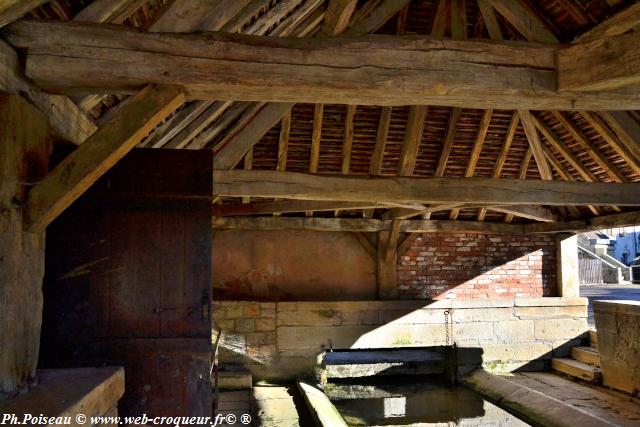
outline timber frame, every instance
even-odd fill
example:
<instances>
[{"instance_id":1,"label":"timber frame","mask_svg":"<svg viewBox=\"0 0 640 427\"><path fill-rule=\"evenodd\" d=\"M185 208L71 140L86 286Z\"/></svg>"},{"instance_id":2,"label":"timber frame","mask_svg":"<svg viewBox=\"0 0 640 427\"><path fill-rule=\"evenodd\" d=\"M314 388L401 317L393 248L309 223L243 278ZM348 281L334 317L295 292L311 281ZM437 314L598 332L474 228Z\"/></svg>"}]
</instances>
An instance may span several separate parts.
<instances>
[{"instance_id":1,"label":"timber frame","mask_svg":"<svg viewBox=\"0 0 640 427\"><path fill-rule=\"evenodd\" d=\"M78 147L28 191L24 222L31 232L40 232L133 148L213 150L213 229L353 231L366 250L379 261L380 297L394 298L394 260L411 242L412 233L565 233L640 223L640 5L630 1L607 2L608 6L586 8L568 0L232 0L216 0L196 6L191 0L93 0L82 9L59 0L11 1L0 7L0 91L21 95L46 116L56 137ZM374 240L361 233L378 233Z\"/></svg>"}]
</instances>

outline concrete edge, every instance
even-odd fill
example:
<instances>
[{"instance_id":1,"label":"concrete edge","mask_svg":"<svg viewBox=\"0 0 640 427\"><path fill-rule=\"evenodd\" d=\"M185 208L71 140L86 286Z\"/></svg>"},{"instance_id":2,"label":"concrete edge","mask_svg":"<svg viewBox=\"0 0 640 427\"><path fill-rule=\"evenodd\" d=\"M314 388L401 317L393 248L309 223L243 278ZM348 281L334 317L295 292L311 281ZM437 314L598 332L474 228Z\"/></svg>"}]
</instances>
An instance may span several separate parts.
<instances>
[{"instance_id":1,"label":"concrete edge","mask_svg":"<svg viewBox=\"0 0 640 427\"><path fill-rule=\"evenodd\" d=\"M562 401L543 394L535 390L519 385L503 376L495 375L480 369L465 377L461 382L484 396L502 408L508 410L534 424L547 427L573 427L577 425L582 427L615 426L616 424L602 418L595 416Z\"/></svg>"},{"instance_id":2,"label":"concrete edge","mask_svg":"<svg viewBox=\"0 0 640 427\"><path fill-rule=\"evenodd\" d=\"M297 382L297 386L305 401L318 427L348 427L348 426L336 408L322 391L308 383L298 380Z\"/></svg>"}]
</instances>

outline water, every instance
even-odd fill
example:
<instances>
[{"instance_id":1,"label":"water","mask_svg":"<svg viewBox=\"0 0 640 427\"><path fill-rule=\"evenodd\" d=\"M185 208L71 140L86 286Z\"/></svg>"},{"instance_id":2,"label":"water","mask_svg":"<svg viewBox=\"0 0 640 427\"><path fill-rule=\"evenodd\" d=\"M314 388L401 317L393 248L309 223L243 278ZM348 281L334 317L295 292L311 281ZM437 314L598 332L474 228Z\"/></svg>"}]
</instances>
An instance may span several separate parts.
<instances>
[{"instance_id":1,"label":"water","mask_svg":"<svg viewBox=\"0 0 640 427\"><path fill-rule=\"evenodd\" d=\"M406 377L385 382L351 384L327 384L325 392L350 426L486 426L523 427L529 425L495 405L485 400L478 394L464 387L451 388L432 382L419 382L407 383L413 378Z\"/></svg>"}]
</instances>

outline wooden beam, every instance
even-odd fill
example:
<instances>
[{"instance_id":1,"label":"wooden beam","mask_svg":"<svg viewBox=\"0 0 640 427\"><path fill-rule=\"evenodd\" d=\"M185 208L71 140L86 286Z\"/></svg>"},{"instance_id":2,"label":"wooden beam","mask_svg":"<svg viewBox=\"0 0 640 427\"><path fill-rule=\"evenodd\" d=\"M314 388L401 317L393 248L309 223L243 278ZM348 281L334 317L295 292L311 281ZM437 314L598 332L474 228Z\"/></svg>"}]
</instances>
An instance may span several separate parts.
<instances>
[{"instance_id":1,"label":"wooden beam","mask_svg":"<svg viewBox=\"0 0 640 427\"><path fill-rule=\"evenodd\" d=\"M342 174L350 174L351 155L354 132L354 118L356 111L356 105L347 105L344 126L343 137L341 170Z\"/></svg>"},{"instance_id":2,"label":"wooden beam","mask_svg":"<svg viewBox=\"0 0 640 427\"><path fill-rule=\"evenodd\" d=\"M279 138L278 153L277 163L276 170L281 171L285 171L287 162L288 152L289 139L291 120L291 109L281 120L281 125Z\"/></svg>"},{"instance_id":3,"label":"wooden beam","mask_svg":"<svg viewBox=\"0 0 640 427\"><path fill-rule=\"evenodd\" d=\"M431 32L431 35L435 37L444 37L447 27L448 22L451 15L451 0L438 0L437 7Z\"/></svg>"},{"instance_id":4,"label":"wooden beam","mask_svg":"<svg viewBox=\"0 0 640 427\"><path fill-rule=\"evenodd\" d=\"M335 36L343 32L347 27L356 8L357 0L329 0L326 14L324 19L324 23L322 29L322 33L327 36Z\"/></svg>"},{"instance_id":5,"label":"wooden beam","mask_svg":"<svg viewBox=\"0 0 640 427\"><path fill-rule=\"evenodd\" d=\"M566 181L575 181L574 177L569 173L561 162L554 155L548 147L544 147L544 152L545 156L549 162L553 167L561 178ZM568 206L568 208L574 216L580 216L579 210L574 206ZM589 210L595 215L599 215L600 213L596 207L592 205L588 205Z\"/></svg>"},{"instance_id":6,"label":"wooden beam","mask_svg":"<svg viewBox=\"0 0 640 427\"><path fill-rule=\"evenodd\" d=\"M636 163L640 160L640 123L630 116L628 112L622 111L614 111L610 112L601 112L599 114L619 138L620 142L628 152L629 152L634 156Z\"/></svg>"},{"instance_id":7,"label":"wooden beam","mask_svg":"<svg viewBox=\"0 0 640 427\"><path fill-rule=\"evenodd\" d=\"M623 143L620 137L613 132L609 126L598 114L589 112L581 112L581 116L588 122L609 145L627 164L636 174L640 175L640 162L630 149L630 145Z\"/></svg>"},{"instance_id":8,"label":"wooden beam","mask_svg":"<svg viewBox=\"0 0 640 427\"><path fill-rule=\"evenodd\" d=\"M548 43L558 43L558 40L540 19L524 4L522 0L489 0L490 4L518 30L527 40Z\"/></svg>"},{"instance_id":9,"label":"wooden beam","mask_svg":"<svg viewBox=\"0 0 640 427\"><path fill-rule=\"evenodd\" d=\"M311 146L309 173L317 173L318 169L319 160L320 154L320 147L322 128L323 118L324 104L316 104L314 108L314 117L312 133Z\"/></svg>"},{"instance_id":10,"label":"wooden beam","mask_svg":"<svg viewBox=\"0 0 640 427\"><path fill-rule=\"evenodd\" d=\"M588 169L581 163L579 159L575 156L561 139L543 122L535 116L531 115L531 119L536 127L542 134L545 138L562 156L571 166L574 169L579 173L586 182L597 182L598 178Z\"/></svg>"},{"instance_id":11,"label":"wooden beam","mask_svg":"<svg viewBox=\"0 0 640 427\"><path fill-rule=\"evenodd\" d=\"M541 176L543 180L552 180L553 178L551 170L546 158L545 159L542 143L537 132L534 119L530 112L525 110L519 110L518 112L534 158Z\"/></svg>"},{"instance_id":12,"label":"wooden beam","mask_svg":"<svg viewBox=\"0 0 640 427\"><path fill-rule=\"evenodd\" d=\"M516 216L543 222L554 222L558 221L558 217L551 209L541 206L492 206L487 209L498 212L515 215Z\"/></svg>"},{"instance_id":13,"label":"wooden beam","mask_svg":"<svg viewBox=\"0 0 640 427\"><path fill-rule=\"evenodd\" d=\"M382 107L377 132L376 139L369 170L369 175L380 175L382 172L382 168L386 143L390 126L390 120L392 111L391 107Z\"/></svg>"},{"instance_id":14,"label":"wooden beam","mask_svg":"<svg viewBox=\"0 0 640 427\"><path fill-rule=\"evenodd\" d=\"M253 147L245 156L243 162L243 166L244 170L252 170L253 168ZM243 204L249 204L251 200L251 198L249 197L245 197L241 200ZM214 205L214 207L217 206L221 206L219 205Z\"/></svg>"},{"instance_id":15,"label":"wooden beam","mask_svg":"<svg viewBox=\"0 0 640 427\"><path fill-rule=\"evenodd\" d=\"M402 257L404 254L420 235L420 233L408 233L404 238L399 244L397 254L398 258Z\"/></svg>"},{"instance_id":16,"label":"wooden beam","mask_svg":"<svg viewBox=\"0 0 640 427\"><path fill-rule=\"evenodd\" d=\"M27 203L26 222L30 230L41 231L118 161L140 142L151 130L184 102L184 94L176 87L159 87L149 86L135 96L126 101L126 105L103 126L75 151L68 156L50 172L48 176L33 187L29 193Z\"/></svg>"},{"instance_id":17,"label":"wooden beam","mask_svg":"<svg viewBox=\"0 0 640 427\"><path fill-rule=\"evenodd\" d=\"M573 138L606 173L616 182L622 183L628 181L615 165L610 162L599 150L582 132L574 123L561 112L557 111L551 111L554 116L569 133Z\"/></svg>"},{"instance_id":18,"label":"wooden beam","mask_svg":"<svg viewBox=\"0 0 640 427\"><path fill-rule=\"evenodd\" d=\"M483 178L418 178L410 177L379 178L332 176L321 176L297 173L259 170L250 171L236 170L215 170L213 179L214 193L221 196L281 198L312 200L359 201L374 200L387 203L424 203L428 204L463 203L481 203L489 205L526 205L530 204L549 205L612 205L629 206L640 205L640 187L634 184L594 183Z\"/></svg>"},{"instance_id":19,"label":"wooden beam","mask_svg":"<svg viewBox=\"0 0 640 427\"><path fill-rule=\"evenodd\" d=\"M379 0L375 7L362 12L359 11L355 13L351 24L344 34L349 37L365 35L374 32L384 25L387 21L410 3L410 0Z\"/></svg>"},{"instance_id":20,"label":"wooden beam","mask_svg":"<svg viewBox=\"0 0 640 427\"><path fill-rule=\"evenodd\" d=\"M466 0L451 0L451 34L452 38L460 40L465 40L468 38L467 23L467 19Z\"/></svg>"},{"instance_id":21,"label":"wooden beam","mask_svg":"<svg viewBox=\"0 0 640 427\"><path fill-rule=\"evenodd\" d=\"M633 211L590 218L564 222L537 224L528 224L524 226L527 233L542 233L585 232L617 227L635 226L640 224L640 211Z\"/></svg>"},{"instance_id":22,"label":"wooden beam","mask_svg":"<svg viewBox=\"0 0 640 427\"><path fill-rule=\"evenodd\" d=\"M462 41L415 36L408 37L382 36L359 38L270 38L268 44L258 37L217 33L187 35L149 33L95 24L62 23L19 21L7 27L7 37L17 46L29 49L26 74L44 88L65 92L129 92L147 83L174 84L183 85L190 99L330 103L381 105L446 105L471 108L560 109L640 109L640 100L635 91L563 93L556 92L556 47L530 43L506 41ZM66 48L61 52L58 46L63 44Z\"/></svg>"},{"instance_id":23,"label":"wooden beam","mask_svg":"<svg viewBox=\"0 0 640 427\"><path fill-rule=\"evenodd\" d=\"M492 177L495 178L499 178L505 163L513 141L519 122L519 117L517 112L514 112L511 119L504 142L493 170ZM477 220L479 221L483 221L486 215L486 208L479 208Z\"/></svg>"},{"instance_id":24,"label":"wooden beam","mask_svg":"<svg viewBox=\"0 0 640 427\"><path fill-rule=\"evenodd\" d=\"M21 95L29 101L47 117L52 128L60 138L78 145L85 141L97 128L93 121L70 99L64 96L50 94L43 92L22 75L17 54L11 46L0 40L0 91L15 94Z\"/></svg>"},{"instance_id":25,"label":"wooden beam","mask_svg":"<svg viewBox=\"0 0 640 427\"><path fill-rule=\"evenodd\" d=\"M292 217L215 217L212 224L214 229L223 230L272 230L330 231L371 232L390 231L394 222L400 223L399 232L412 233L430 233L441 232L464 233L480 233L524 234L526 225L485 222L463 221L415 220L388 221L360 218L356 219L348 218L314 218Z\"/></svg>"},{"instance_id":26,"label":"wooden beam","mask_svg":"<svg viewBox=\"0 0 640 427\"><path fill-rule=\"evenodd\" d=\"M209 148L213 150L215 155L221 150L225 149L227 143L245 126L254 119L257 113L264 107L264 103L240 102L233 103L229 101L214 103L207 111L185 129L185 132L195 132L197 128L201 128L205 122L209 122L214 117L218 116L191 139L188 143L184 143L177 145L180 135L174 140L168 146L195 149L200 149Z\"/></svg>"},{"instance_id":27,"label":"wooden beam","mask_svg":"<svg viewBox=\"0 0 640 427\"><path fill-rule=\"evenodd\" d=\"M226 216L263 215L301 212L310 211L358 210L362 209L385 208L389 207L389 204L374 202L375 201L364 202L332 201L287 200L280 200L278 201L265 201L259 202L255 201L250 204L225 204L215 205L212 212L213 216Z\"/></svg>"},{"instance_id":28,"label":"wooden beam","mask_svg":"<svg viewBox=\"0 0 640 427\"><path fill-rule=\"evenodd\" d=\"M3 0L0 4L0 28L1 28L10 23L19 19L32 10L44 4L47 0Z\"/></svg>"},{"instance_id":29,"label":"wooden beam","mask_svg":"<svg viewBox=\"0 0 640 427\"><path fill-rule=\"evenodd\" d=\"M633 32L614 36L610 38L578 43L558 51L558 82L557 87L559 91L605 91L640 84L640 31Z\"/></svg>"},{"instance_id":30,"label":"wooden beam","mask_svg":"<svg viewBox=\"0 0 640 427\"><path fill-rule=\"evenodd\" d=\"M77 22L109 22L117 24L121 24L126 18L130 16L132 12L143 4L146 0L95 0L74 16L73 20Z\"/></svg>"},{"instance_id":31,"label":"wooden beam","mask_svg":"<svg viewBox=\"0 0 640 427\"><path fill-rule=\"evenodd\" d=\"M399 176L409 176L413 174L415 168L418 152L422 138L428 108L425 106L412 106L409 111L409 115L405 129L403 144L401 150L398 171Z\"/></svg>"},{"instance_id":32,"label":"wooden beam","mask_svg":"<svg viewBox=\"0 0 640 427\"><path fill-rule=\"evenodd\" d=\"M490 3L490 0L478 0L478 6L482 15L485 26L491 39L498 40L502 40L503 38L501 30L496 16L495 11Z\"/></svg>"},{"instance_id":33,"label":"wooden beam","mask_svg":"<svg viewBox=\"0 0 640 427\"><path fill-rule=\"evenodd\" d=\"M378 298L383 300L396 299L398 295L397 280L397 249L401 223L400 221L391 221L391 223L389 231L380 231L378 235L377 270L378 294Z\"/></svg>"},{"instance_id":34,"label":"wooden beam","mask_svg":"<svg viewBox=\"0 0 640 427\"><path fill-rule=\"evenodd\" d=\"M372 259L377 261L378 251L377 246L371 243L371 241L360 232L353 232L352 234L365 250L371 257Z\"/></svg>"},{"instance_id":35,"label":"wooden beam","mask_svg":"<svg viewBox=\"0 0 640 427\"><path fill-rule=\"evenodd\" d=\"M435 174L435 177L443 177L445 172L446 166L452 147L455 135L457 122L462 112L461 108L453 108L448 121L447 129L441 152Z\"/></svg>"},{"instance_id":36,"label":"wooden beam","mask_svg":"<svg viewBox=\"0 0 640 427\"><path fill-rule=\"evenodd\" d=\"M580 42L601 38L607 38L622 34L634 30L638 30L640 27L640 3L636 2L596 26L583 34L577 37L575 41Z\"/></svg>"}]
</instances>

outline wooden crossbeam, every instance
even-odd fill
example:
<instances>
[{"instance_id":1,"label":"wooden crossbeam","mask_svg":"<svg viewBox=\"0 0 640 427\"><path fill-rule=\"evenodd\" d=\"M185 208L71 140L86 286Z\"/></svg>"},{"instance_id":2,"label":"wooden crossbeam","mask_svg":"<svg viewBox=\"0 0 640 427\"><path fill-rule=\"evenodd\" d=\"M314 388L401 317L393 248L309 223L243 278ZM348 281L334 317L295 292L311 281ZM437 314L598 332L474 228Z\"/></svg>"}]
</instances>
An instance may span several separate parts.
<instances>
[{"instance_id":1,"label":"wooden crossbeam","mask_svg":"<svg viewBox=\"0 0 640 427\"><path fill-rule=\"evenodd\" d=\"M282 230L371 232L390 231L394 222L399 222L399 233L426 233L443 232L493 234L564 233L569 232L583 232L614 227L634 226L640 223L640 211L627 212L573 221L521 224L514 224L472 221L424 220L404 220L398 221L369 219L325 218L271 217L219 217L213 219L213 228L223 230Z\"/></svg>"},{"instance_id":2,"label":"wooden crossbeam","mask_svg":"<svg viewBox=\"0 0 640 427\"><path fill-rule=\"evenodd\" d=\"M377 36L373 38L326 38L322 39L272 38L266 45L262 38L216 33L191 35L147 33L101 25L20 21L7 26L9 41L20 47L28 48L26 74L44 88L65 92L94 92L98 89L110 92L126 92L150 82L183 85L190 99L301 102L322 102L376 105L424 105L429 104L476 108L552 109L640 109L640 99L635 92L556 92L555 87L556 77L556 47L520 42L436 40L426 37ZM62 53L58 48L60 44L66 45Z\"/></svg>"},{"instance_id":3,"label":"wooden crossbeam","mask_svg":"<svg viewBox=\"0 0 640 427\"><path fill-rule=\"evenodd\" d=\"M635 85L635 93L638 93L637 86L640 82L640 30L607 38L597 39L591 41L578 43L558 51L558 81L557 87L559 91L599 91L616 89Z\"/></svg>"},{"instance_id":4,"label":"wooden crossbeam","mask_svg":"<svg viewBox=\"0 0 640 427\"><path fill-rule=\"evenodd\" d=\"M125 105L104 125L49 173L46 178L34 186L28 194L26 220L29 230L41 231L98 179L143 139L156 126L184 102L184 95L179 88L149 86L133 97L127 100Z\"/></svg>"},{"instance_id":5,"label":"wooden crossbeam","mask_svg":"<svg viewBox=\"0 0 640 427\"><path fill-rule=\"evenodd\" d=\"M502 32L499 25L495 12L492 5L490 4L490 0L478 0L478 5L483 18L484 23L487 30L491 39L498 40L503 40Z\"/></svg>"},{"instance_id":6,"label":"wooden crossbeam","mask_svg":"<svg viewBox=\"0 0 640 427\"><path fill-rule=\"evenodd\" d=\"M334 201L287 200L280 200L278 201L263 201L259 202L255 201L250 204L222 204L213 206L213 216L234 216L276 214L312 211L356 210L363 209L386 208L390 207L390 204L376 202L372 201L366 202Z\"/></svg>"},{"instance_id":7,"label":"wooden crossbeam","mask_svg":"<svg viewBox=\"0 0 640 427\"><path fill-rule=\"evenodd\" d=\"M375 245L366 237L365 237L363 233L359 232L353 232L352 234L365 250L371 257L372 259L377 261L378 251L377 245Z\"/></svg>"},{"instance_id":8,"label":"wooden crossbeam","mask_svg":"<svg viewBox=\"0 0 640 427\"><path fill-rule=\"evenodd\" d=\"M334 176L321 176L289 172L228 170L215 170L213 179L214 193L219 196L281 198L310 200L365 201L374 200L387 203L417 203L434 204L457 203L482 203L487 205L612 205L627 206L640 205L640 186L633 184L567 182L484 178L418 178L410 177L377 178Z\"/></svg>"},{"instance_id":9,"label":"wooden crossbeam","mask_svg":"<svg viewBox=\"0 0 640 427\"><path fill-rule=\"evenodd\" d=\"M41 111L48 119L53 130L63 139L78 145L85 141L88 137L96 131L97 127L93 121L70 99L64 96L48 94L42 91L22 75L17 54L13 48L0 39L0 91L9 93L22 95Z\"/></svg>"},{"instance_id":10,"label":"wooden crossbeam","mask_svg":"<svg viewBox=\"0 0 640 427\"><path fill-rule=\"evenodd\" d=\"M494 206L487 208L493 211L500 212L538 221L545 222L556 222L558 219L557 215L550 209L542 206Z\"/></svg>"}]
</instances>

